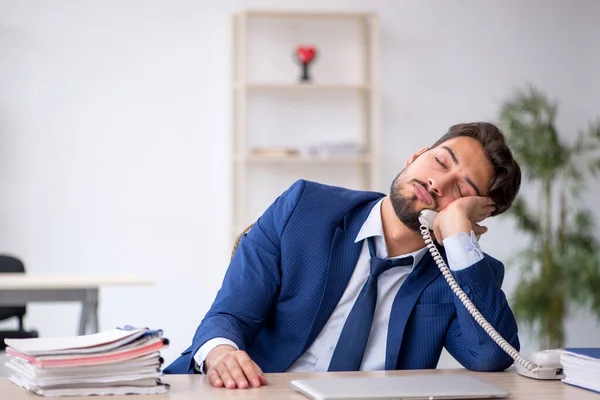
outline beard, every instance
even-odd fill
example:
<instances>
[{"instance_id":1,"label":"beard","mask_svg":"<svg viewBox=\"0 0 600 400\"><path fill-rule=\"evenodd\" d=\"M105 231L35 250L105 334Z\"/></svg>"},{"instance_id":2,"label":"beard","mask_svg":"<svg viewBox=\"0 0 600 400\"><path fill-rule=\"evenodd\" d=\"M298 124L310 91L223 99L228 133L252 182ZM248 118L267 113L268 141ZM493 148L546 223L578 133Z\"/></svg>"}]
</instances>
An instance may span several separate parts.
<instances>
[{"instance_id":1,"label":"beard","mask_svg":"<svg viewBox=\"0 0 600 400\"><path fill-rule=\"evenodd\" d=\"M411 230L416 232L420 232L419 212L426 207L417 208L418 197L412 191L405 188L412 188L412 184L421 184L429 193L433 200L433 205L432 209L437 209L437 203L436 194L429 192L427 183L414 179L408 179L405 175L406 169L399 173L392 183L390 191L390 200L393 208L396 215L403 224ZM410 193L409 195L402 194L403 191Z\"/></svg>"}]
</instances>

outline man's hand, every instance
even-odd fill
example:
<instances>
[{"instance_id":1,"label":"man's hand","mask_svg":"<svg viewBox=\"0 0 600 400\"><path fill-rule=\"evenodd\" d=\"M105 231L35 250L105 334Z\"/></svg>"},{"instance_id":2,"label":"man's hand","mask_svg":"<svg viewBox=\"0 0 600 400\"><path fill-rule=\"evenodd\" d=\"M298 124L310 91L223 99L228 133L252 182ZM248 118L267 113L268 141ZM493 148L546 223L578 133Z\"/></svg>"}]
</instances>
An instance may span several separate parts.
<instances>
[{"instance_id":1,"label":"man's hand","mask_svg":"<svg viewBox=\"0 0 600 400\"><path fill-rule=\"evenodd\" d=\"M465 231L469 236L473 230L478 239L483 233L487 232L487 228L477 224L490 216L495 209L492 199L488 197L470 196L455 200L439 213L434 222L434 234L438 243L443 245L443 239Z\"/></svg>"},{"instance_id":2,"label":"man's hand","mask_svg":"<svg viewBox=\"0 0 600 400\"><path fill-rule=\"evenodd\" d=\"M204 366L211 384L215 387L226 387L229 389L239 388L244 390L250 386L257 388L268 383L259 366L251 360L247 353L228 345L222 345L216 347L209 352L204 362Z\"/></svg>"}]
</instances>

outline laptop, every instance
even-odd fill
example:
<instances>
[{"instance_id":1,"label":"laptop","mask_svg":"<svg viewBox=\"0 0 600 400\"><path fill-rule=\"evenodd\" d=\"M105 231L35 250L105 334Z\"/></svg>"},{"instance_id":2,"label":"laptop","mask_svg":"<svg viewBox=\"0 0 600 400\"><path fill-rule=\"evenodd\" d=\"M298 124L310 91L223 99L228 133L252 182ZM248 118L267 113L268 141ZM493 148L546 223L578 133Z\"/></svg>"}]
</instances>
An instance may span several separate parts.
<instances>
[{"instance_id":1,"label":"laptop","mask_svg":"<svg viewBox=\"0 0 600 400\"><path fill-rule=\"evenodd\" d=\"M446 375L422 375L395 377L365 378L350 377L346 378L330 378L294 380L290 383L295 389L313 400L320 400L393 399L458 399L505 398L511 394L480 379L466 375L452 374Z\"/></svg>"}]
</instances>

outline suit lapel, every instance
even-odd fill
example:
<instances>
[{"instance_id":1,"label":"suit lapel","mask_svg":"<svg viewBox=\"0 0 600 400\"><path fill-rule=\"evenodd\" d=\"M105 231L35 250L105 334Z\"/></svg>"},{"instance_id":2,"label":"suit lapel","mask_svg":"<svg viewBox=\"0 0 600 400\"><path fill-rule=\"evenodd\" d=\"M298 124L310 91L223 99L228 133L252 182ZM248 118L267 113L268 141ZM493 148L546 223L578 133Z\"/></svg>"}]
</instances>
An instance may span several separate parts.
<instances>
[{"instance_id":1,"label":"suit lapel","mask_svg":"<svg viewBox=\"0 0 600 400\"><path fill-rule=\"evenodd\" d=\"M396 367L401 347L403 336L408 319L418 299L423 291L440 273L439 269L428 251L403 284L395 297L390 315L388 330L385 367L386 370L394 370ZM444 251L438 247L442 255Z\"/></svg>"},{"instance_id":2,"label":"suit lapel","mask_svg":"<svg viewBox=\"0 0 600 400\"><path fill-rule=\"evenodd\" d=\"M312 327L304 347L303 352L312 344L321 331L337 305L342 296L353 273L363 245L362 241L357 243L355 241L357 235L369 214L372 208L380 199L376 199L357 210L346 215L344 219L342 227L337 228L334 235L330 251L326 275L326 279L320 302L319 308Z\"/></svg>"}]
</instances>

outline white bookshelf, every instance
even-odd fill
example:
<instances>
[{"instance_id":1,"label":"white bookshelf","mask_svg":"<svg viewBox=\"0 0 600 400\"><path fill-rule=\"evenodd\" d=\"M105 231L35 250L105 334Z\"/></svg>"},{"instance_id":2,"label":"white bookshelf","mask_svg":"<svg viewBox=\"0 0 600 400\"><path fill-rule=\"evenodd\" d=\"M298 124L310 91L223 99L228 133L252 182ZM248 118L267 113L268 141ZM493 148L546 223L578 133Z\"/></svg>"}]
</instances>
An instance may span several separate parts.
<instances>
[{"instance_id":1,"label":"white bookshelf","mask_svg":"<svg viewBox=\"0 0 600 400\"><path fill-rule=\"evenodd\" d=\"M379 19L374 13L249 10L234 14L232 24L232 156L232 233L234 237L255 220L273 200L295 180L301 178L317 180L324 183L366 190L381 190L379 158L380 144ZM293 50L300 44L316 45L318 53L316 61L310 68L313 82L299 83L300 66L293 61ZM305 149L319 141L326 143L357 143L357 151L351 154L316 154ZM256 154L254 150L282 149L291 148L297 150L294 154Z\"/></svg>"},{"instance_id":2,"label":"white bookshelf","mask_svg":"<svg viewBox=\"0 0 600 400\"><path fill-rule=\"evenodd\" d=\"M317 84L277 83L247 83L249 84L236 83L235 87L239 90L242 89L253 91L316 91L314 92L323 91L367 91L371 88L369 85L361 84Z\"/></svg>"}]
</instances>

